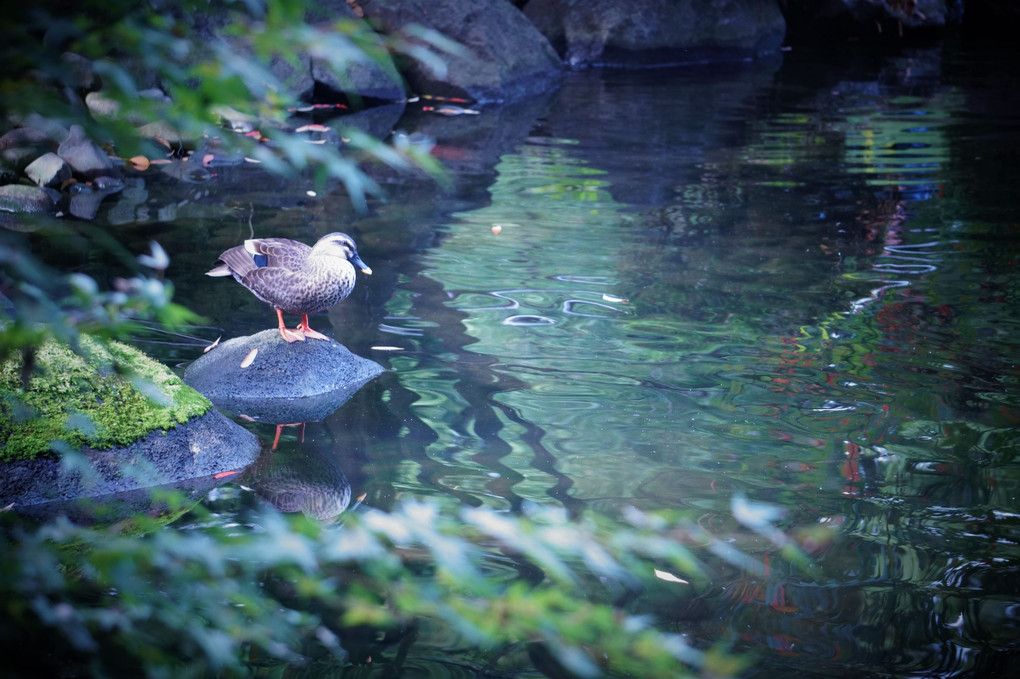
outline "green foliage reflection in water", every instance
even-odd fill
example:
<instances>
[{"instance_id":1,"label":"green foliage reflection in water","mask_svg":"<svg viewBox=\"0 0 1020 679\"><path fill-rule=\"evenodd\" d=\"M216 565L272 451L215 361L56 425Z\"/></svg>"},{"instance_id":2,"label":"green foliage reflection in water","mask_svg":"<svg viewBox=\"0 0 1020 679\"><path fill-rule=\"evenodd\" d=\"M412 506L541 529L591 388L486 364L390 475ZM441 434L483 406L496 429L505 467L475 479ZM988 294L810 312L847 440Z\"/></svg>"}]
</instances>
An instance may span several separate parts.
<instances>
[{"instance_id":1,"label":"green foliage reflection in water","mask_svg":"<svg viewBox=\"0 0 1020 679\"><path fill-rule=\"evenodd\" d=\"M660 632L649 619L604 602L635 589L658 573L674 572L703 585L707 576L697 559L683 546L693 528L633 510L622 526L595 519L570 522L564 512L537 508L523 519L484 508L466 508L456 517L442 516L434 504L405 502L390 514L372 511L348 515L345 525L328 527L266 509L250 517L249 529L225 528L197 515L194 531L163 530L154 518L145 538L79 527L61 519L37 529L28 529L7 515L0 545L1 639L25 665L10 668L13 676L40 676L56 670L118 676L143 668L147 676L244 675L256 664L292 666L318 662L343 665L358 660L357 635L364 625L400 630L420 616L441 623L476 647L483 662L494 663L520 643L528 644L532 658L543 658L585 678L616 673L646 677L674 677L696 669L718 677L735 673L742 665L722 652L691 649L679 635ZM533 584L493 576L493 545L545 574ZM407 648L394 655L382 654L373 660L399 673Z\"/></svg>"}]
</instances>

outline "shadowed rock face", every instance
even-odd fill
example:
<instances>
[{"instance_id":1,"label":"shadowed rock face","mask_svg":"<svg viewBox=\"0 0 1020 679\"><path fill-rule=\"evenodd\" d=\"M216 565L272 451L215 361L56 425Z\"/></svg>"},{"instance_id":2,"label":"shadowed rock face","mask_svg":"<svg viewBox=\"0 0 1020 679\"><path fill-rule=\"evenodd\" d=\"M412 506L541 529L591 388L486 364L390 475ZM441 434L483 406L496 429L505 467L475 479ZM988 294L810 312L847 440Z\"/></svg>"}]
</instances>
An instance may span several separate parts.
<instances>
[{"instance_id":1,"label":"shadowed rock face","mask_svg":"<svg viewBox=\"0 0 1020 679\"><path fill-rule=\"evenodd\" d=\"M287 423L321 419L335 410L353 395L360 387L383 372L383 368L375 362L359 357L337 342L311 339L288 344L274 328L250 336L235 338L221 344L191 364L185 371L184 381L211 400L218 407L269 423ZM256 353L250 363L246 360L254 349Z\"/></svg>"},{"instance_id":2,"label":"shadowed rock face","mask_svg":"<svg viewBox=\"0 0 1020 679\"><path fill-rule=\"evenodd\" d=\"M419 63L408 63L404 73L413 91L419 94L450 96L467 96L481 102L510 101L520 100L554 88L561 78L561 61L546 38L508 0L431 0L427 3L416 0L381 0L361 5L366 17L387 32L398 32L408 25L417 24L435 30L466 48L468 54L444 56L446 73L438 73Z\"/></svg>"},{"instance_id":3,"label":"shadowed rock face","mask_svg":"<svg viewBox=\"0 0 1020 679\"><path fill-rule=\"evenodd\" d=\"M532 0L525 7L526 15L560 53L568 65L577 68L592 66L641 66L743 60L774 52L780 47L785 33L785 23L777 2L766 0L690 0L686 2L663 0L591 0L581 3L564 0Z\"/></svg>"},{"instance_id":4,"label":"shadowed rock face","mask_svg":"<svg viewBox=\"0 0 1020 679\"><path fill-rule=\"evenodd\" d=\"M82 497L95 497L182 482L232 471L241 471L256 460L261 450L257 437L216 411L212 411L166 431L155 431L133 444L99 451L88 449L82 451L88 467L63 470L61 460L54 457L5 463L0 474L0 502L5 506L12 503L17 507L72 500Z\"/></svg>"}]
</instances>

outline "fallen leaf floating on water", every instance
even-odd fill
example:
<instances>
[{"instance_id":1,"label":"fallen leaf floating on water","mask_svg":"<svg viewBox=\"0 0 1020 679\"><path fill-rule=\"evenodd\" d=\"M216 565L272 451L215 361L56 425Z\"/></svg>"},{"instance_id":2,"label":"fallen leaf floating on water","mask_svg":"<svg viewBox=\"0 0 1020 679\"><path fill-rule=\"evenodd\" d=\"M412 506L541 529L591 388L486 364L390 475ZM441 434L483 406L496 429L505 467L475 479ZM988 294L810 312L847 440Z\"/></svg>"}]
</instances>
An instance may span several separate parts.
<instances>
[{"instance_id":1,"label":"fallen leaf floating on water","mask_svg":"<svg viewBox=\"0 0 1020 679\"><path fill-rule=\"evenodd\" d=\"M288 112L293 113L297 112L304 113L325 109L348 109L347 105L337 103L333 104L312 104L304 106L287 108Z\"/></svg>"},{"instance_id":2,"label":"fallen leaf floating on water","mask_svg":"<svg viewBox=\"0 0 1020 679\"><path fill-rule=\"evenodd\" d=\"M480 111L452 105L445 105L439 107L423 106L421 110L449 116L464 115L479 115Z\"/></svg>"},{"instance_id":3,"label":"fallen leaf floating on water","mask_svg":"<svg viewBox=\"0 0 1020 679\"><path fill-rule=\"evenodd\" d=\"M222 336L219 336L214 342L207 346L203 349L203 353L207 353L218 345L220 341Z\"/></svg>"},{"instance_id":4,"label":"fallen leaf floating on water","mask_svg":"<svg viewBox=\"0 0 1020 679\"><path fill-rule=\"evenodd\" d=\"M253 348L245 357L240 364L240 368L246 368L250 366L253 362L258 352L258 348Z\"/></svg>"},{"instance_id":5,"label":"fallen leaf floating on water","mask_svg":"<svg viewBox=\"0 0 1020 679\"><path fill-rule=\"evenodd\" d=\"M654 575L658 578L664 581L682 584L689 584L689 582L671 573L663 571L657 569L653 569Z\"/></svg>"},{"instance_id":6,"label":"fallen leaf floating on water","mask_svg":"<svg viewBox=\"0 0 1020 679\"><path fill-rule=\"evenodd\" d=\"M469 103L468 99L453 97L447 97L436 95L432 95L426 94L419 97L422 99L437 101L441 101L461 103ZM417 97L415 98L408 101L416 101Z\"/></svg>"}]
</instances>

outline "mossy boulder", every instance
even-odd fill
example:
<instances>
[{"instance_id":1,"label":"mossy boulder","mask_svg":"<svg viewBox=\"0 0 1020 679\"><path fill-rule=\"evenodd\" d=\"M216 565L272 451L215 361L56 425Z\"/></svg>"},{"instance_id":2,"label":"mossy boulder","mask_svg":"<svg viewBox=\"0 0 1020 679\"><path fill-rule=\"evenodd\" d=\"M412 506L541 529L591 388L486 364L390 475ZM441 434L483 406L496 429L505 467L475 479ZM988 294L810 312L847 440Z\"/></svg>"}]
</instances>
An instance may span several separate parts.
<instances>
[{"instance_id":1,"label":"mossy boulder","mask_svg":"<svg viewBox=\"0 0 1020 679\"><path fill-rule=\"evenodd\" d=\"M186 385L164 366L132 348L116 342L102 342L82 336L80 356L64 345L52 342L39 348L35 356L35 370L26 387L21 381L22 360L19 356L0 365L0 461L24 460L53 454L60 440L73 449L89 448L99 450L127 445L157 430L167 430L207 412L213 406L206 398Z\"/></svg>"}]
</instances>

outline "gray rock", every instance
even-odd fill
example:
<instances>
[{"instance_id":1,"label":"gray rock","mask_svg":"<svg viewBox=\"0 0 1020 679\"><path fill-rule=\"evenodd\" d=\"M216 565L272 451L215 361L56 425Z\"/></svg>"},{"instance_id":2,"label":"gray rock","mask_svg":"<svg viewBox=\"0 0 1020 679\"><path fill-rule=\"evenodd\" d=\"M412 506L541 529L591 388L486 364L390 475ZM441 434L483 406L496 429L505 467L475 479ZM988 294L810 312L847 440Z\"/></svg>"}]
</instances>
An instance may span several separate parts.
<instances>
[{"instance_id":1,"label":"gray rock","mask_svg":"<svg viewBox=\"0 0 1020 679\"><path fill-rule=\"evenodd\" d=\"M135 223L142 223L152 221L152 218L147 209L146 204L150 195L146 188L144 179L140 177L125 179L125 187L122 195L110 209L106 216L108 222L113 226Z\"/></svg>"},{"instance_id":2,"label":"gray rock","mask_svg":"<svg viewBox=\"0 0 1020 679\"><path fill-rule=\"evenodd\" d=\"M212 409L204 415L167 431L156 431L129 446L100 451L84 450L87 468L62 471L61 460L52 458L38 458L34 460L0 463L0 504L33 505L140 489L232 471L241 471L257 459L262 448L256 436Z\"/></svg>"},{"instance_id":3,"label":"gray rock","mask_svg":"<svg viewBox=\"0 0 1020 679\"><path fill-rule=\"evenodd\" d=\"M785 35L785 22L777 2L769 0L591 0L581 3L568 0L532 0L525 8L526 15L552 43L571 67L584 67L593 65L638 66L741 60L777 51Z\"/></svg>"},{"instance_id":4,"label":"gray rock","mask_svg":"<svg viewBox=\"0 0 1020 679\"><path fill-rule=\"evenodd\" d=\"M393 60L377 35L370 32L363 38L374 38L373 43L378 58L365 61L346 60L337 71L324 58L310 58L310 74L317 85L325 87L332 91L360 97L392 101L399 101L406 98L406 85ZM306 19L309 25L326 31L337 19L360 20L346 0L320 0L315 3L310 3Z\"/></svg>"},{"instance_id":5,"label":"gray rock","mask_svg":"<svg viewBox=\"0 0 1020 679\"><path fill-rule=\"evenodd\" d=\"M154 139L161 139L170 144L179 144L183 142L184 138L178 129L172 126L169 122L163 120L159 120L142 125L137 128L138 134L143 137Z\"/></svg>"},{"instance_id":6,"label":"gray rock","mask_svg":"<svg viewBox=\"0 0 1020 679\"><path fill-rule=\"evenodd\" d=\"M58 155L77 173L90 180L100 176L119 176L120 172L118 167L110 157L96 144L85 136L84 129L78 125L72 125L65 140L61 143L57 151Z\"/></svg>"},{"instance_id":7,"label":"gray rock","mask_svg":"<svg viewBox=\"0 0 1020 679\"><path fill-rule=\"evenodd\" d=\"M100 205L107 196L121 191L124 187L123 181L118 178L102 176L96 178L91 187L81 185L78 191L71 196L69 210L72 215L82 220L92 220L96 215Z\"/></svg>"},{"instance_id":8,"label":"gray rock","mask_svg":"<svg viewBox=\"0 0 1020 679\"><path fill-rule=\"evenodd\" d=\"M255 335L235 338L222 343L189 365L185 371L184 381L211 400L218 407L270 423L287 423L321 419L333 412L366 383L385 371L376 363L356 355L336 341L309 340L287 344L276 329L259 332ZM254 359L248 367L240 367L252 350L258 350Z\"/></svg>"},{"instance_id":9,"label":"gray rock","mask_svg":"<svg viewBox=\"0 0 1020 679\"><path fill-rule=\"evenodd\" d=\"M26 166L42 154L57 150L57 144L46 132L32 127L19 127L8 132L0 138L0 164L16 173L23 172Z\"/></svg>"},{"instance_id":10,"label":"gray rock","mask_svg":"<svg viewBox=\"0 0 1020 679\"><path fill-rule=\"evenodd\" d=\"M384 53L385 62L348 62L339 73L327 61L320 59L311 59L311 76L315 83L326 87L335 92L348 94L356 97L396 101L406 99L406 93L403 79L389 55Z\"/></svg>"},{"instance_id":11,"label":"gray rock","mask_svg":"<svg viewBox=\"0 0 1020 679\"><path fill-rule=\"evenodd\" d=\"M57 155L51 152L41 156L27 166L25 170L26 175L37 185L43 187L57 187L72 177L71 168Z\"/></svg>"},{"instance_id":12,"label":"gray rock","mask_svg":"<svg viewBox=\"0 0 1020 679\"><path fill-rule=\"evenodd\" d=\"M415 93L447 96L464 94L481 102L519 100L553 88L559 83L562 73L562 63L547 39L507 0L434 0L427 3L414 0L381 0L362 5L367 17L384 25L387 31L398 32L406 25L417 24L433 29L464 46L470 54L464 56L443 56L447 66L446 74L435 73L417 62L410 65L404 74Z\"/></svg>"},{"instance_id":13,"label":"gray rock","mask_svg":"<svg viewBox=\"0 0 1020 679\"><path fill-rule=\"evenodd\" d=\"M71 80L71 84L80 91L89 91L97 89L101 86L100 80L93 68L91 60L79 54L70 52L66 52L61 55L61 60L67 66Z\"/></svg>"},{"instance_id":14,"label":"gray rock","mask_svg":"<svg viewBox=\"0 0 1020 679\"><path fill-rule=\"evenodd\" d=\"M37 186L11 184L4 186L0 186L0 211L20 213L48 213L54 210L54 202L48 192Z\"/></svg>"},{"instance_id":15,"label":"gray rock","mask_svg":"<svg viewBox=\"0 0 1020 679\"><path fill-rule=\"evenodd\" d=\"M91 114L100 117L114 117L118 114L121 104L117 101L104 95L101 91L94 91L85 95L85 103Z\"/></svg>"}]
</instances>

